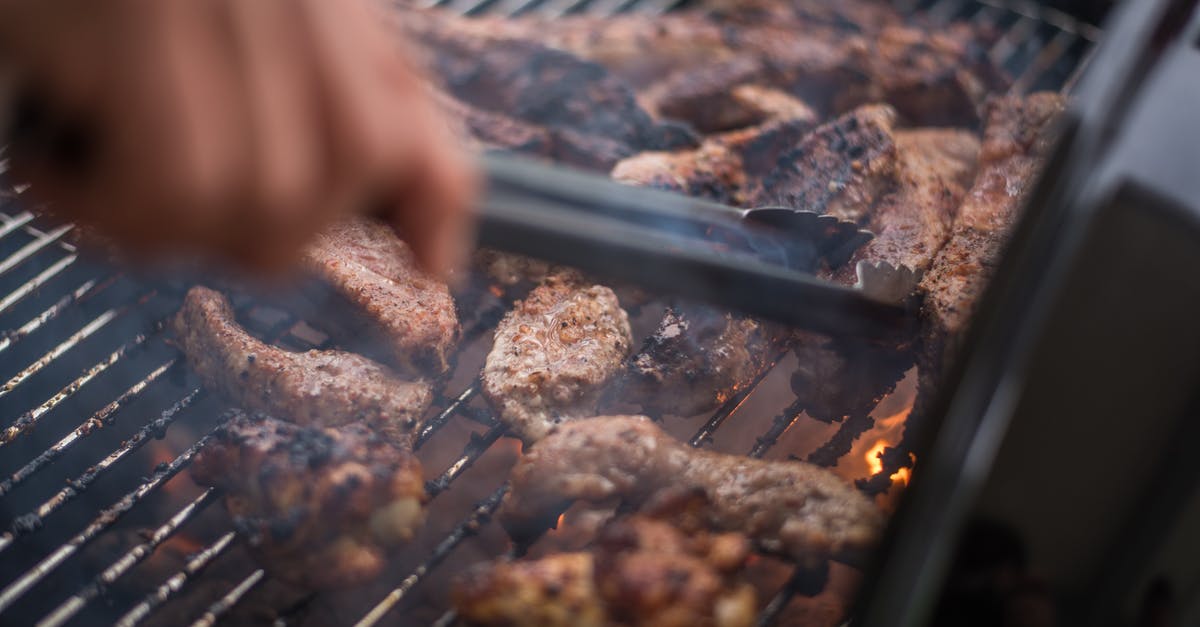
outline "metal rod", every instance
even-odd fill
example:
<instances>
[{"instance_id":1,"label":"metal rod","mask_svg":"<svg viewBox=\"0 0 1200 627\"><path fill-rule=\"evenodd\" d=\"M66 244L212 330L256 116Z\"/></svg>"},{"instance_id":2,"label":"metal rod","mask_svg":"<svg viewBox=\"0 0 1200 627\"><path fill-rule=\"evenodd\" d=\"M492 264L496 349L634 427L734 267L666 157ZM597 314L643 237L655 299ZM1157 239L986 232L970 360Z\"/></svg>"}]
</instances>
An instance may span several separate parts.
<instances>
[{"instance_id":1,"label":"metal rod","mask_svg":"<svg viewBox=\"0 0 1200 627\"><path fill-rule=\"evenodd\" d=\"M461 456L446 469L437 479L431 480L426 483L426 491L431 499L449 488L450 484L469 468L489 449L491 445L507 432L507 427L502 424L497 424L482 435L473 432Z\"/></svg>"},{"instance_id":2,"label":"metal rod","mask_svg":"<svg viewBox=\"0 0 1200 627\"><path fill-rule=\"evenodd\" d=\"M63 401L70 397L80 389L123 358L135 349L143 345L151 335L146 333L141 333L112 352L107 357L91 367L73 381L38 406L22 415L11 425L0 432L0 447L10 443L17 437L37 424L43 415L50 411Z\"/></svg>"},{"instance_id":3,"label":"metal rod","mask_svg":"<svg viewBox=\"0 0 1200 627\"><path fill-rule=\"evenodd\" d=\"M146 541L132 548L114 562L77 593L65 601L37 623L37 627L57 627L65 623L73 617L91 601L101 595L105 589L135 566L149 557L159 545L171 537L189 520L217 499L218 494L215 488L208 488L150 534Z\"/></svg>"},{"instance_id":4,"label":"metal rod","mask_svg":"<svg viewBox=\"0 0 1200 627\"><path fill-rule=\"evenodd\" d=\"M67 451L79 440L112 423L115 413L121 408L141 395L147 387L179 361L178 356L160 365L114 400L86 420L48 449L30 461L0 483L0 498ZM173 421L174 412L178 410L179 404L163 413L164 418L170 414ZM197 389L183 399L188 402L197 395ZM161 418L143 427L143 430L154 427ZM136 442L130 439L116 453Z\"/></svg>"},{"instance_id":5,"label":"metal rod","mask_svg":"<svg viewBox=\"0 0 1200 627\"><path fill-rule=\"evenodd\" d=\"M778 362L786 355L788 348L785 346L777 351L775 355L765 363L753 379L721 406L700 428L688 442L693 447L699 447L710 440L712 436L730 415L737 411L740 407L766 377Z\"/></svg>"},{"instance_id":6,"label":"metal rod","mask_svg":"<svg viewBox=\"0 0 1200 627\"><path fill-rule=\"evenodd\" d=\"M257 569L236 586L209 607L202 616L192 623L192 627L210 627L215 624L220 617L234 607L244 596L248 592L263 580L265 573L263 569Z\"/></svg>"},{"instance_id":7,"label":"metal rod","mask_svg":"<svg viewBox=\"0 0 1200 627\"><path fill-rule=\"evenodd\" d=\"M25 211L15 216L0 215L4 220L4 224L0 226L0 239L6 237L28 223L34 218L34 214L29 211Z\"/></svg>"},{"instance_id":8,"label":"metal rod","mask_svg":"<svg viewBox=\"0 0 1200 627\"><path fill-rule=\"evenodd\" d=\"M43 237L27 244L0 263L0 275L3 275L27 259L51 244L57 241L64 235L74 228L74 225L68 224L52 230Z\"/></svg>"},{"instance_id":9,"label":"metal rod","mask_svg":"<svg viewBox=\"0 0 1200 627\"><path fill-rule=\"evenodd\" d=\"M234 531L228 531L212 544L193 556L185 565L183 569L170 577L114 623L115 627L133 627L145 619L155 610L179 594L186 583L200 574L216 559L231 547L238 534Z\"/></svg>"},{"instance_id":10,"label":"metal rod","mask_svg":"<svg viewBox=\"0 0 1200 627\"><path fill-rule=\"evenodd\" d=\"M99 283L94 279L86 281L69 294L65 295L45 310L17 329L0 333L0 352L4 351L17 341L35 332L45 324L56 318L71 305L83 302L111 286L121 275L114 275Z\"/></svg>"},{"instance_id":11,"label":"metal rod","mask_svg":"<svg viewBox=\"0 0 1200 627\"><path fill-rule=\"evenodd\" d=\"M805 403L800 399L796 399L779 414L774 417L768 431L756 439L755 443L748 453L749 457L759 459L763 457L778 441L783 434L794 424L805 409Z\"/></svg>"},{"instance_id":12,"label":"metal rod","mask_svg":"<svg viewBox=\"0 0 1200 627\"><path fill-rule=\"evenodd\" d=\"M867 411L853 413L844 420L832 437L825 444L813 451L807 456L806 461L819 466L831 467L837 464L840 459L850 452L856 439L874 426L875 420Z\"/></svg>"},{"instance_id":13,"label":"metal rod","mask_svg":"<svg viewBox=\"0 0 1200 627\"><path fill-rule=\"evenodd\" d=\"M0 614L8 609L21 597L76 552L114 524L126 513L148 495L152 493L190 463L194 457L212 436L210 432L164 467L160 468L145 482L106 509L82 531L57 549L30 570L0 591Z\"/></svg>"},{"instance_id":14,"label":"metal rod","mask_svg":"<svg viewBox=\"0 0 1200 627\"><path fill-rule=\"evenodd\" d=\"M11 528L0 537L0 552L8 548L16 537L29 533L40 527L44 518L83 492L98 478L128 454L138 449L151 439L161 436L169 425L177 419L181 411L191 405L200 395L200 390L196 389L164 412L160 417L144 426L126 441L124 445L90 468L76 479L68 481L66 486L31 512L17 518ZM40 461L36 459L4 482L5 493L20 482L14 480L20 475L22 481L49 461ZM61 455L60 450L52 455Z\"/></svg>"},{"instance_id":15,"label":"metal rod","mask_svg":"<svg viewBox=\"0 0 1200 627\"><path fill-rule=\"evenodd\" d=\"M79 259L77 254L71 254L62 258L16 289L0 300L0 314L15 304L34 292Z\"/></svg>"},{"instance_id":16,"label":"metal rod","mask_svg":"<svg viewBox=\"0 0 1200 627\"><path fill-rule=\"evenodd\" d=\"M69 350L90 337L109 323L123 315L135 307L142 305L156 293L152 291L139 298L136 302L117 307L111 308L102 313L81 328L7 381L0 389L0 398L2 398L23 382L43 369Z\"/></svg>"},{"instance_id":17,"label":"metal rod","mask_svg":"<svg viewBox=\"0 0 1200 627\"><path fill-rule=\"evenodd\" d=\"M1078 37L1073 34L1063 31L1057 34L1038 54L1036 58L1030 63L1022 73L1012 84L1009 93L1022 94L1028 93L1033 87L1037 79L1059 62Z\"/></svg>"},{"instance_id":18,"label":"metal rod","mask_svg":"<svg viewBox=\"0 0 1200 627\"><path fill-rule=\"evenodd\" d=\"M414 449L418 449L422 446L463 407L480 392L480 381L477 377L472 383L457 396L441 411L435 416L423 424L414 443Z\"/></svg>"},{"instance_id":19,"label":"metal rod","mask_svg":"<svg viewBox=\"0 0 1200 627\"><path fill-rule=\"evenodd\" d=\"M767 605L759 615L756 623L756 627L766 627L772 624L777 620L793 597L800 593L806 596L814 596L822 591L827 584L829 576L829 566L826 562L821 567L815 568L796 567L789 579Z\"/></svg>"},{"instance_id":20,"label":"metal rod","mask_svg":"<svg viewBox=\"0 0 1200 627\"><path fill-rule=\"evenodd\" d=\"M411 590L434 568L439 564L465 539L475 535L484 524L489 521L509 489L509 484L505 483L486 499L477 505L470 515L456 526L446 538L436 546L431 555L382 600L354 625L357 627L370 627L376 624L389 612L396 607Z\"/></svg>"}]
</instances>

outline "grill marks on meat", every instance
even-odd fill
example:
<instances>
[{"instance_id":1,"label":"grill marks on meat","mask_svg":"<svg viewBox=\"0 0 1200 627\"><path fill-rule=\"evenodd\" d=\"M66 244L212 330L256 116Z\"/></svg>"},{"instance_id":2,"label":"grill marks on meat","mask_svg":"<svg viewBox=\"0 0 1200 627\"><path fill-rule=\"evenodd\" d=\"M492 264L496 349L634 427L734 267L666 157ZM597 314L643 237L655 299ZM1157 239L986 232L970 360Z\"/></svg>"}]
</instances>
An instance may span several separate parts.
<instances>
[{"instance_id":1,"label":"grill marks on meat","mask_svg":"<svg viewBox=\"0 0 1200 627\"><path fill-rule=\"evenodd\" d=\"M752 206L779 205L831 215L850 222L863 222L878 199L894 186L897 152L892 130L896 111L885 105L870 105L853 110L815 129L796 146L781 155L774 170L763 179L761 186L749 193Z\"/></svg>"},{"instance_id":2,"label":"grill marks on meat","mask_svg":"<svg viewBox=\"0 0 1200 627\"><path fill-rule=\"evenodd\" d=\"M603 286L589 284L574 272L559 272L552 275L509 311L497 327L493 348L487 357L482 377L483 392L503 422L526 443L538 442L557 423L593 415L603 387L618 371L629 351L632 340L628 317L612 290Z\"/></svg>"},{"instance_id":3,"label":"grill marks on meat","mask_svg":"<svg viewBox=\"0 0 1200 627\"><path fill-rule=\"evenodd\" d=\"M1053 139L1053 124L1064 108L1063 96L1052 93L1038 93L1025 97L1010 96L996 99L990 103L977 176L958 213L947 243L940 251L920 284L925 299L922 312L928 331L927 343L940 346L945 338L959 336L994 269L1015 222L1027 188L1042 165Z\"/></svg>"},{"instance_id":4,"label":"grill marks on meat","mask_svg":"<svg viewBox=\"0 0 1200 627\"><path fill-rule=\"evenodd\" d=\"M392 446L362 425L351 424L325 429L299 426L259 415L238 414L217 432L215 440L199 451L190 471L195 482L223 490L226 508L250 541L251 551L281 580L310 589L345 587L363 583L380 574L392 549L409 541L423 520L422 506L426 499L420 464L410 451Z\"/></svg>"},{"instance_id":5,"label":"grill marks on meat","mask_svg":"<svg viewBox=\"0 0 1200 627\"><path fill-rule=\"evenodd\" d=\"M246 332L236 321L228 299L219 292L198 286L189 291L179 312L172 320L172 330L190 365L207 388L239 407L285 417L300 425L318 427L341 427L363 422L394 443L405 445L424 411L432 402L432 390L424 381L404 381L381 365L357 354L333 350L289 351L263 343Z\"/></svg>"},{"instance_id":6,"label":"grill marks on meat","mask_svg":"<svg viewBox=\"0 0 1200 627\"><path fill-rule=\"evenodd\" d=\"M852 486L829 471L801 462L765 461L695 449L673 439L644 416L609 416L565 423L526 452L511 474L512 488L501 507L500 520L518 542L542 531L570 500L598 501L614 497L636 506L664 488L693 487L704 491L710 504L705 510L705 524L716 531L740 531L768 550L783 553L804 564L816 565L832 556L854 554L873 546L883 526L883 516L877 507Z\"/></svg>"},{"instance_id":7,"label":"grill marks on meat","mask_svg":"<svg viewBox=\"0 0 1200 627\"><path fill-rule=\"evenodd\" d=\"M670 307L654 332L630 362L617 385L614 397L640 405L643 411L655 415L671 414L681 416L690 416L711 410L728 400L751 380L763 366L772 331L756 320L735 316L705 306Z\"/></svg>"},{"instance_id":8,"label":"grill marks on meat","mask_svg":"<svg viewBox=\"0 0 1200 627\"><path fill-rule=\"evenodd\" d=\"M540 559L481 564L458 579L452 593L454 606L469 624L489 625L590 626L637 626L690 627L694 625L737 627L753 625L756 595L749 585L732 581L749 553L749 543L739 533L712 534L696 528L679 528L675 524L644 515L634 515L607 523L588 551L555 554Z\"/></svg>"},{"instance_id":9,"label":"grill marks on meat","mask_svg":"<svg viewBox=\"0 0 1200 627\"><path fill-rule=\"evenodd\" d=\"M918 129L898 131L894 134L897 150L896 189L881 200L872 213L867 228L875 234L874 238L857 251L852 261L873 264L888 264L897 268L903 266L920 273L926 270L947 240L961 201L975 172L980 143L970 132L948 129ZM841 279L842 283L853 284L854 262L843 267Z\"/></svg>"},{"instance_id":10,"label":"grill marks on meat","mask_svg":"<svg viewBox=\"0 0 1200 627\"><path fill-rule=\"evenodd\" d=\"M353 218L337 224L318 236L305 252L304 259L309 269L330 285L382 332L387 351L393 364L407 372L441 374L450 368L450 362L460 336L460 328L453 299L447 286L421 272L410 249L383 223L365 218Z\"/></svg>"}]
</instances>

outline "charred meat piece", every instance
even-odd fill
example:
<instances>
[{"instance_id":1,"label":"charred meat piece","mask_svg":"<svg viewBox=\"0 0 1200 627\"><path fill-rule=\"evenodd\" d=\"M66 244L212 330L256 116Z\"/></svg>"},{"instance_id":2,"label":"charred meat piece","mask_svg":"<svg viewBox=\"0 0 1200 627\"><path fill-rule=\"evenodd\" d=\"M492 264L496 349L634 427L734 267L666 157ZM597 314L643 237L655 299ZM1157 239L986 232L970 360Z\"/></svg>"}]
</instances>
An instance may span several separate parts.
<instances>
[{"instance_id":1,"label":"charred meat piece","mask_svg":"<svg viewBox=\"0 0 1200 627\"><path fill-rule=\"evenodd\" d=\"M691 416L713 409L726 401L750 381L763 365L772 331L756 320L729 314L705 306L671 307L654 332L631 361L616 386L617 394L623 401L637 403L647 414Z\"/></svg>"},{"instance_id":2,"label":"charred meat piece","mask_svg":"<svg viewBox=\"0 0 1200 627\"><path fill-rule=\"evenodd\" d=\"M831 557L853 555L875 544L881 531L884 517L876 506L847 482L828 471L802 462L767 461L694 449L671 438L647 418L639 416L609 416L564 423L526 452L511 473L512 488L501 507L500 520L512 536L519 541L541 532L572 499L595 501L617 497L636 507L664 488L682 486L703 489L711 505L705 510L706 526L717 531L740 531L768 550L782 553L801 563L816 565Z\"/></svg>"},{"instance_id":3,"label":"charred meat piece","mask_svg":"<svg viewBox=\"0 0 1200 627\"><path fill-rule=\"evenodd\" d=\"M843 268L842 283L853 284L855 262L906 267L920 274L926 270L947 240L961 201L974 175L980 146L978 139L970 132L948 129L918 129L898 131L894 134L897 150L896 189L881 200L872 213L867 228L875 234L874 238L857 251L852 261Z\"/></svg>"},{"instance_id":4,"label":"charred meat piece","mask_svg":"<svg viewBox=\"0 0 1200 627\"><path fill-rule=\"evenodd\" d=\"M892 130L896 111L882 104L858 108L816 128L797 145L780 156L775 167L750 194L753 206L778 205L830 215L851 222L863 222L878 199L891 190L894 184L897 153Z\"/></svg>"},{"instance_id":5,"label":"charred meat piece","mask_svg":"<svg viewBox=\"0 0 1200 627\"><path fill-rule=\"evenodd\" d=\"M628 317L611 288L587 283L573 271L554 273L514 307L498 325L492 350L487 357L482 377L483 392L504 423L526 443L538 442L557 423L593 415L603 386L616 374L629 351L632 340Z\"/></svg>"},{"instance_id":6,"label":"charred meat piece","mask_svg":"<svg viewBox=\"0 0 1200 627\"><path fill-rule=\"evenodd\" d=\"M363 425L350 424L335 428L304 427L258 415L237 414L196 457L190 473L197 483L218 488L225 493L225 505L236 524L249 539L252 552L277 578L311 589L353 586L371 579L381 571L391 549L410 540L423 519L422 504L426 501L420 464L410 451L392 446Z\"/></svg>"},{"instance_id":7,"label":"charred meat piece","mask_svg":"<svg viewBox=\"0 0 1200 627\"><path fill-rule=\"evenodd\" d=\"M795 146L815 125L815 114L798 101L786 98L794 107L771 101L778 94L753 86L743 86L734 91L768 106L777 107L778 117L769 117L759 125L710 136L695 150L667 152L649 151L624 159L613 168L611 175L614 180L634 185L676 192L738 206L747 204L748 190L758 188L751 185L774 168L781 154Z\"/></svg>"},{"instance_id":8,"label":"charred meat piece","mask_svg":"<svg viewBox=\"0 0 1200 627\"><path fill-rule=\"evenodd\" d=\"M941 347L946 340L960 335L998 260L1022 204L1026 190L1041 167L1054 138L1053 127L1064 106L1063 96L1053 93L1038 93L1025 97L1012 96L995 99L990 103L979 162L979 171L959 210L946 244L937 255L919 286L925 297L922 314L927 330L926 344L931 347Z\"/></svg>"},{"instance_id":9,"label":"charred meat piece","mask_svg":"<svg viewBox=\"0 0 1200 627\"><path fill-rule=\"evenodd\" d=\"M319 235L305 252L304 259L310 270L330 285L382 332L390 361L405 372L440 374L450 369L450 360L460 336L460 326L452 297L447 286L420 271L408 246L385 224L366 218L352 218L339 223Z\"/></svg>"},{"instance_id":10,"label":"charred meat piece","mask_svg":"<svg viewBox=\"0 0 1200 627\"><path fill-rule=\"evenodd\" d=\"M607 523L587 551L554 554L540 559L484 564L474 568L458 581L453 591L454 606L470 625L574 625L673 626L712 625L716 627L748 626L754 621L755 595L751 586L731 580L749 555L749 542L739 533L713 534L698 528L680 528L669 522L638 514Z\"/></svg>"},{"instance_id":11,"label":"charred meat piece","mask_svg":"<svg viewBox=\"0 0 1200 627\"><path fill-rule=\"evenodd\" d=\"M207 388L239 407L283 417L301 425L317 427L338 427L362 422L394 443L405 444L423 412L432 402L432 390L424 381L404 381L381 365L357 354L333 350L315 350L299 353L268 345L252 336L238 324L227 298L214 290L197 286L189 291L179 312L172 320L172 330L189 363Z\"/></svg>"},{"instance_id":12,"label":"charred meat piece","mask_svg":"<svg viewBox=\"0 0 1200 627\"><path fill-rule=\"evenodd\" d=\"M638 106L633 91L602 66L536 43L539 38L518 39L492 36L462 28L451 18L434 18L428 13L418 18L404 20L404 25L425 50L432 72L454 96L474 106L504 114L545 128L569 131L588 138L601 138L626 148L626 154L649 149L671 149L695 146L695 135L683 125L659 122Z\"/></svg>"}]
</instances>

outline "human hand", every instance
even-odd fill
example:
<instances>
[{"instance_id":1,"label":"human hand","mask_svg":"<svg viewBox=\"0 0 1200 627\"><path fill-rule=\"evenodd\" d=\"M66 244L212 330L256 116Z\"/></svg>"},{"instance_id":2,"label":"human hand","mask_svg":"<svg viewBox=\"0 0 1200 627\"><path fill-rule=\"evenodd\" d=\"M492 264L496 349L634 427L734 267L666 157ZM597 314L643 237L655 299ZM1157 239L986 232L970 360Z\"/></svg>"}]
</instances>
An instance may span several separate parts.
<instances>
[{"instance_id":1,"label":"human hand","mask_svg":"<svg viewBox=\"0 0 1200 627\"><path fill-rule=\"evenodd\" d=\"M66 217L91 226L135 254L198 253L217 256L248 267L272 269L283 266L315 231L345 212L385 206L387 215L427 268L443 274L462 256L475 177L384 19L363 0L0 0L0 58L17 70L21 98L12 144L13 172L31 183L30 193Z\"/></svg>"}]
</instances>

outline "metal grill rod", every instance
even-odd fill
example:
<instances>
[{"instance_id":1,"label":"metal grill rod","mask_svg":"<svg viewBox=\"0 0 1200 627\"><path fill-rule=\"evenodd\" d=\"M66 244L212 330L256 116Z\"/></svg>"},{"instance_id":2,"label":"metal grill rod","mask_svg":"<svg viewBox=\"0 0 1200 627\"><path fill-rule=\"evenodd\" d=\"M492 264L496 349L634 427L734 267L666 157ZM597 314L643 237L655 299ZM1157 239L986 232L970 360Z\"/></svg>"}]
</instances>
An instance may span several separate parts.
<instances>
[{"instance_id":1,"label":"metal grill rod","mask_svg":"<svg viewBox=\"0 0 1200 627\"><path fill-rule=\"evenodd\" d=\"M121 275L112 275L100 283L96 278L86 281L69 294L65 295L42 312L17 329L6 332L0 334L0 354L17 341L26 337L35 332L45 324L55 319L70 306L87 300L111 286Z\"/></svg>"},{"instance_id":2,"label":"metal grill rod","mask_svg":"<svg viewBox=\"0 0 1200 627\"><path fill-rule=\"evenodd\" d=\"M184 585L199 575L218 557L231 547L238 535L236 531L229 531L195 555L186 563L183 569L170 577L142 601L133 607L115 623L115 627L134 627L148 617L151 613L176 596L182 591Z\"/></svg>"},{"instance_id":3,"label":"metal grill rod","mask_svg":"<svg viewBox=\"0 0 1200 627\"><path fill-rule=\"evenodd\" d=\"M56 569L79 549L93 540L115 523L135 505L154 492L167 481L188 465L199 451L213 436L210 432L181 454L165 467L156 471L152 477L106 509L82 531L41 561L32 569L0 591L0 613L4 612L35 585Z\"/></svg>"},{"instance_id":4,"label":"metal grill rod","mask_svg":"<svg viewBox=\"0 0 1200 627\"><path fill-rule=\"evenodd\" d=\"M117 363L135 349L143 345L152 334L148 333L141 333L122 345L44 402L24 414L12 425L0 432L0 447L10 443L18 436L32 428L39 422L42 416L53 409L99 375Z\"/></svg>"},{"instance_id":5,"label":"metal grill rod","mask_svg":"<svg viewBox=\"0 0 1200 627\"><path fill-rule=\"evenodd\" d=\"M13 542L15 538L30 533L40 527L42 520L75 497L81 494L97 479L128 454L138 449L151 439L161 435L169 425L177 419L181 411L191 405L200 395L199 390L195 390L166 411L157 419L145 425L121 447L90 468L76 479L68 481L66 486L31 512L17 518L11 529L0 536L0 552L8 548ZM40 456L5 482L5 491L9 490L19 482L9 483L19 476L26 478L41 465L49 462L38 462Z\"/></svg>"},{"instance_id":6,"label":"metal grill rod","mask_svg":"<svg viewBox=\"0 0 1200 627\"><path fill-rule=\"evenodd\" d=\"M4 214L0 214L0 219L4 219L4 224L0 226L0 239L4 238L18 229L24 226L33 220L34 214L30 211L25 211L15 216L8 216Z\"/></svg>"},{"instance_id":7,"label":"metal grill rod","mask_svg":"<svg viewBox=\"0 0 1200 627\"><path fill-rule=\"evenodd\" d=\"M60 259L18 288L10 293L0 300L0 315L11 307L31 294L51 280L78 260L78 254L71 254Z\"/></svg>"},{"instance_id":8,"label":"metal grill rod","mask_svg":"<svg viewBox=\"0 0 1200 627\"><path fill-rule=\"evenodd\" d=\"M53 363L56 359L77 345L90 337L114 320L121 317L136 307L144 305L156 292L150 291L133 303L111 308L100 314L77 331L7 381L0 389L0 398L2 398L23 382Z\"/></svg>"},{"instance_id":9,"label":"metal grill rod","mask_svg":"<svg viewBox=\"0 0 1200 627\"><path fill-rule=\"evenodd\" d=\"M15 267L51 244L55 243L75 227L71 223L52 230L40 238L27 244L0 263L0 275L7 273Z\"/></svg>"},{"instance_id":10,"label":"metal grill rod","mask_svg":"<svg viewBox=\"0 0 1200 627\"><path fill-rule=\"evenodd\" d=\"M220 599L211 605L201 617L192 623L192 627L211 627L226 612L233 608L240 599L263 580L265 573L263 569L257 569Z\"/></svg>"},{"instance_id":11,"label":"metal grill rod","mask_svg":"<svg viewBox=\"0 0 1200 627\"><path fill-rule=\"evenodd\" d=\"M57 627L65 623L85 607L87 603L101 595L105 589L135 566L150 556L159 545L171 537L193 516L202 511L215 501L218 495L215 488L208 488L199 496L191 501L152 533L147 541L132 548L95 578L92 582L60 605L53 611L38 622L38 627Z\"/></svg>"}]
</instances>

